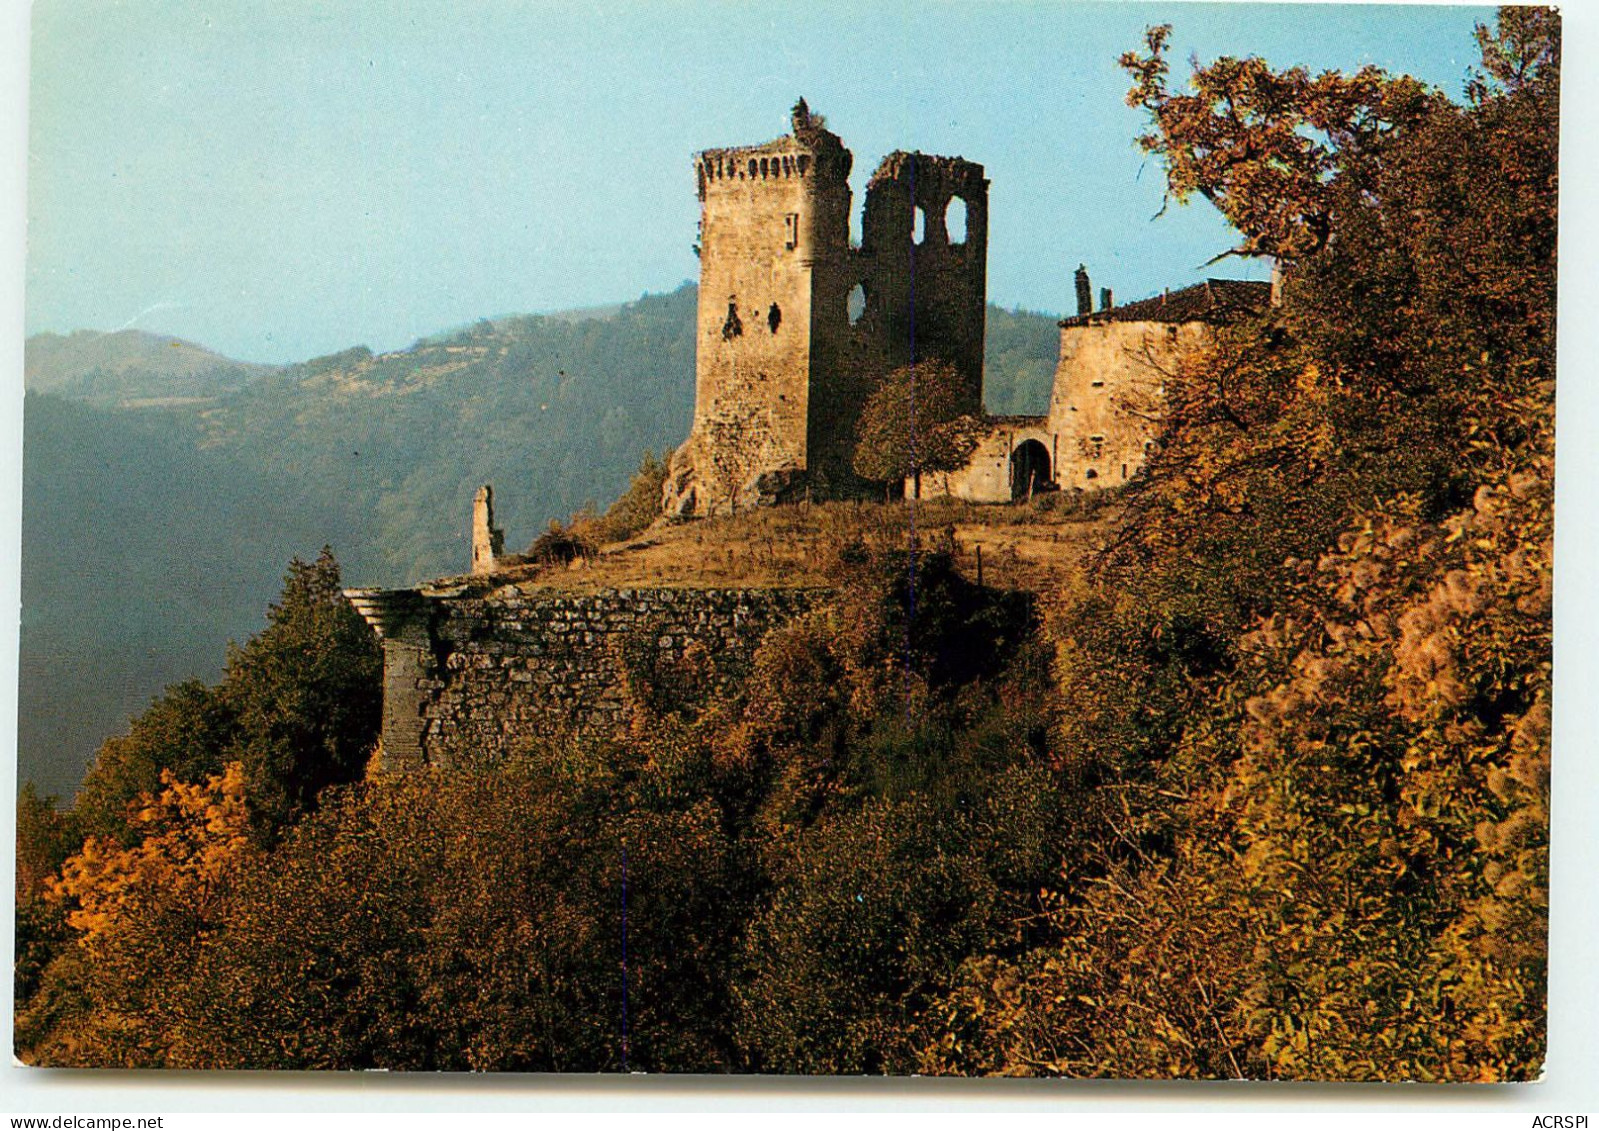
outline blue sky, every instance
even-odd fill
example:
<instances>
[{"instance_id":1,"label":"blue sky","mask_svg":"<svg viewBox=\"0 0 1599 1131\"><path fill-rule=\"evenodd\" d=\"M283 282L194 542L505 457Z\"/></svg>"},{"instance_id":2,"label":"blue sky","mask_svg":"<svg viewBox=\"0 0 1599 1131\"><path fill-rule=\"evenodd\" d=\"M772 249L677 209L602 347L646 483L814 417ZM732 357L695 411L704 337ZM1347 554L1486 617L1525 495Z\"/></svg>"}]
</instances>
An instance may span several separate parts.
<instances>
[{"instance_id":1,"label":"blue sky","mask_svg":"<svg viewBox=\"0 0 1599 1131\"><path fill-rule=\"evenodd\" d=\"M1175 24L1173 59L1259 53L1276 65L1352 68L1368 62L1417 75L1456 96L1476 55L1470 31L1492 11L1484 7L1102 3L816 4L244 3L231 0L38 0L34 8L29 163L27 331L136 327L184 336L243 359L284 362L363 343L381 351L480 316L606 304L673 287L695 275L692 152L709 146L761 142L785 131L789 105L802 93L856 153L856 196L880 156L896 147L959 155L984 163L991 179L990 298L1003 305L1064 312L1078 261L1124 301L1202 278L1201 264L1232 243L1222 220L1203 202L1160 216L1161 172L1133 147L1141 116L1122 103L1128 81L1114 62L1152 22ZM1232 260L1209 273L1246 272Z\"/></svg>"}]
</instances>

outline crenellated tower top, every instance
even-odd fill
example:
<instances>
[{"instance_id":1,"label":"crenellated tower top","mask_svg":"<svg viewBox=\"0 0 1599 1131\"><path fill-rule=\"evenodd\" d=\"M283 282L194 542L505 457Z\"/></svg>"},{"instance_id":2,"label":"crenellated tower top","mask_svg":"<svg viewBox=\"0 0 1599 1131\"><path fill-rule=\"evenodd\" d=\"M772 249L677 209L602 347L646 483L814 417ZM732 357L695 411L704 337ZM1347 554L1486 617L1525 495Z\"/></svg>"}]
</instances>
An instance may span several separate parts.
<instances>
[{"instance_id":1,"label":"crenellated tower top","mask_svg":"<svg viewBox=\"0 0 1599 1131\"><path fill-rule=\"evenodd\" d=\"M852 167L852 157L839 138L826 129L822 117L811 114L803 98L796 105L791 119L792 133L763 144L708 149L694 155L699 195L702 201L712 186L743 183L746 188L754 182L820 178L846 182Z\"/></svg>"}]
</instances>

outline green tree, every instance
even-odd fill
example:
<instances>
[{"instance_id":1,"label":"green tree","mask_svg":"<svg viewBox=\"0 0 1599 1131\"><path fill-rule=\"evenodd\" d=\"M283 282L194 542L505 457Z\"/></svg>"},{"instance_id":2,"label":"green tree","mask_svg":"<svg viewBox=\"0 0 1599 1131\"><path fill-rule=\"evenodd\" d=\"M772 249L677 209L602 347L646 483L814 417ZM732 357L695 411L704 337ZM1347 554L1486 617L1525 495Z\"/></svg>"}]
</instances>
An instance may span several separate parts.
<instances>
[{"instance_id":1,"label":"green tree","mask_svg":"<svg viewBox=\"0 0 1599 1131\"><path fill-rule=\"evenodd\" d=\"M222 770L227 754L239 737L237 710L221 690L194 679L168 687L146 710L132 720L128 734L108 738L99 749L73 802L73 815L87 834L127 838L134 834L128 822L128 804L140 795L159 792L163 771L170 771L179 781L196 782Z\"/></svg>"},{"instance_id":2,"label":"green tree","mask_svg":"<svg viewBox=\"0 0 1599 1131\"><path fill-rule=\"evenodd\" d=\"M376 739L381 703L381 651L373 635L341 594L338 563L326 547L313 564L292 560L279 601L268 608L268 626L242 646L231 648L223 680L213 687L195 679L171 686L132 722L129 733L103 742L74 802L73 817L84 833L128 839L139 834L128 821L128 806L143 794L158 792L167 771L181 782L196 783L221 772L226 763L240 760L250 781L250 801L262 830L279 827L307 810L326 786L359 778Z\"/></svg>"},{"instance_id":3,"label":"green tree","mask_svg":"<svg viewBox=\"0 0 1599 1131\"><path fill-rule=\"evenodd\" d=\"M624 493L609 506L603 515L587 524L579 524L574 517L573 526L598 543L623 541L639 534L662 516L662 492L667 472L666 463L647 450L641 458L638 468Z\"/></svg>"},{"instance_id":4,"label":"green tree","mask_svg":"<svg viewBox=\"0 0 1599 1131\"><path fill-rule=\"evenodd\" d=\"M853 467L863 478L879 481L913 480L919 497L921 474L956 470L963 466L976 446L976 411L967 384L953 367L935 359L900 368L887 376L865 402L859 416Z\"/></svg>"},{"instance_id":5,"label":"green tree","mask_svg":"<svg viewBox=\"0 0 1599 1131\"><path fill-rule=\"evenodd\" d=\"M220 691L238 718L239 733L229 755L242 761L259 827L278 828L312 808L318 794L330 785L357 780L363 773L377 737L381 708L382 655L375 636L341 594L339 566L326 546L313 564L294 559L285 577L282 597L268 609L268 626L240 648L231 649Z\"/></svg>"}]
</instances>

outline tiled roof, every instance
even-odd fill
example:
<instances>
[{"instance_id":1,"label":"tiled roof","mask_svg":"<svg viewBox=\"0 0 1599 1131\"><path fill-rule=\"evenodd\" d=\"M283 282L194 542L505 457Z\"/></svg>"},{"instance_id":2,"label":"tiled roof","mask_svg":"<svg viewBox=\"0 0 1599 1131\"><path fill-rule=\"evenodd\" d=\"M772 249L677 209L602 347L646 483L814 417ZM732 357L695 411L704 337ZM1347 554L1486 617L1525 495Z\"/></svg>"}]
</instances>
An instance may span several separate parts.
<instances>
[{"instance_id":1,"label":"tiled roof","mask_svg":"<svg viewBox=\"0 0 1599 1131\"><path fill-rule=\"evenodd\" d=\"M1252 312L1263 309L1270 301L1271 283L1240 280L1209 279L1202 283L1109 309L1063 319L1058 324L1063 327L1082 326L1115 321L1141 321L1175 323L1216 320L1231 313Z\"/></svg>"}]
</instances>

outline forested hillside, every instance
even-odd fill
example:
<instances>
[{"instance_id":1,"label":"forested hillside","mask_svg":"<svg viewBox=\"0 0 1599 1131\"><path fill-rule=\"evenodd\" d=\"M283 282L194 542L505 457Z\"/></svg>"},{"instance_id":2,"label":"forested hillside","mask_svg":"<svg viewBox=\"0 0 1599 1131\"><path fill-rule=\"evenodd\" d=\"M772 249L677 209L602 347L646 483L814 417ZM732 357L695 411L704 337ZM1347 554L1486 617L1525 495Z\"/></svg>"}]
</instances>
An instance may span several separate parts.
<instances>
[{"instance_id":1,"label":"forested hillside","mask_svg":"<svg viewBox=\"0 0 1599 1131\"><path fill-rule=\"evenodd\" d=\"M525 548L551 521L618 497L647 450L663 456L686 435L692 411L696 289L687 286L613 309L487 320L425 339L406 351L375 356L363 348L278 368L245 366L175 339L141 333L41 335L29 341L29 385L55 396L30 395L26 410L21 741L21 773L52 793L69 795L91 751L169 681L220 672L226 643L257 629L283 563L331 543L353 583L399 585L465 569L470 499L478 486L491 482L511 550ZM1053 318L989 309L991 406L1045 405L1058 335Z\"/></svg>"},{"instance_id":2,"label":"forested hillside","mask_svg":"<svg viewBox=\"0 0 1599 1131\"><path fill-rule=\"evenodd\" d=\"M288 556L312 556L326 542L346 547L358 568L375 568L377 561L359 555L373 537L362 513L306 492L291 477L267 474L220 451L200 449L193 421L169 412L120 413L30 393L24 408L24 501L22 531L22 611L18 737L20 774L46 791L70 797L89 755L169 682L219 675L228 640L242 640L258 628Z\"/></svg>"},{"instance_id":3,"label":"forested hillside","mask_svg":"<svg viewBox=\"0 0 1599 1131\"><path fill-rule=\"evenodd\" d=\"M1233 321L1168 375L1165 432L1142 477L1091 497L1049 491L1007 508L859 502L794 507L783 521L813 523L809 566L832 583L807 613L762 640L736 693L710 692L706 649L666 652L648 621L614 650L626 726L602 738L529 725L517 750L394 775L363 761L378 732L378 647L345 600L333 555L291 564L266 628L230 656L221 680L173 687L98 754L76 806L61 812L25 791L19 812L16 1052L24 1062L66 1067L987 1074L1167 1078L1469 1082L1535 1081L1544 1066L1547 1018L1559 17L1549 9L1507 8L1476 33L1482 61L1459 101L1402 75L1279 72L1260 59L1219 58L1173 84L1164 26L1121 58L1172 197L1210 199L1237 229L1239 251L1283 264L1282 304ZM221 456L252 452L256 426L331 428L357 402L428 398L474 360L504 357L491 326L440 343L420 370L357 355L281 376L281 408L242 402L191 422ZM678 549L712 558L756 553L783 525L757 512L682 528ZM1082 554L1056 573L979 566L971 527L1029 527L1031 551ZM522 411L551 402L541 354ZM307 481L345 483L331 454ZM402 445L410 430L373 430L362 442Z\"/></svg>"},{"instance_id":4,"label":"forested hillside","mask_svg":"<svg viewBox=\"0 0 1599 1131\"><path fill-rule=\"evenodd\" d=\"M1035 415L1047 412L1059 350L1060 333L1055 316L991 306L986 311L984 377L984 410L994 415Z\"/></svg>"},{"instance_id":5,"label":"forested hillside","mask_svg":"<svg viewBox=\"0 0 1599 1131\"><path fill-rule=\"evenodd\" d=\"M33 336L26 344L24 383L29 391L51 393L106 406L190 401L231 392L274 368L235 361L178 338L132 330L105 333L81 329L69 335L44 333Z\"/></svg>"}]
</instances>

